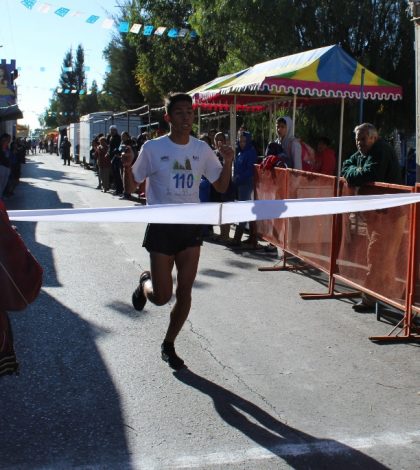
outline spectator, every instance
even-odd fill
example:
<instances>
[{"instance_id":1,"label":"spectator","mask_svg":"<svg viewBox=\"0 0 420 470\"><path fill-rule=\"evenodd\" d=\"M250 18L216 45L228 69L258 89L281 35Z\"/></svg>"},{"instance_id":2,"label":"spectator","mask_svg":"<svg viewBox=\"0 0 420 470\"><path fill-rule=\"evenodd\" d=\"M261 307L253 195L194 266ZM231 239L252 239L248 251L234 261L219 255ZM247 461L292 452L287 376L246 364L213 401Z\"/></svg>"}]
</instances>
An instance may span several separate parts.
<instances>
[{"instance_id":1,"label":"spectator","mask_svg":"<svg viewBox=\"0 0 420 470\"><path fill-rule=\"evenodd\" d=\"M19 183L21 172L21 165L19 157L19 151L18 142L15 140L13 140L10 146L9 158L10 162L10 172L8 184L4 193L5 196L12 196L16 187Z\"/></svg>"},{"instance_id":2,"label":"spectator","mask_svg":"<svg viewBox=\"0 0 420 470\"><path fill-rule=\"evenodd\" d=\"M210 202L225 202L234 201L235 197L235 192L232 181L230 180L228 188L226 192L222 193L217 192L215 188L211 185L210 192ZM220 149L227 145L225 133L221 132L217 132L214 137L214 148L216 149L216 153L222 165L224 165L224 161L223 156ZM220 226L220 240L224 243L230 243L230 224L224 224Z\"/></svg>"},{"instance_id":3,"label":"spectator","mask_svg":"<svg viewBox=\"0 0 420 470\"><path fill-rule=\"evenodd\" d=\"M315 158L315 171L322 174L334 176L336 175L336 156L334 150L330 146L330 140L326 137L319 137L317 142Z\"/></svg>"},{"instance_id":4,"label":"spectator","mask_svg":"<svg viewBox=\"0 0 420 470\"><path fill-rule=\"evenodd\" d=\"M110 188L111 162L108 151L108 145L105 137L101 136L95 151L96 160L98 168L98 174L100 185L104 193L109 191Z\"/></svg>"},{"instance_id":5,"label":"spectator","mask_svg":"<svg viewBox=\"0 0 420 470\"><path fill-rule=\"evenodd\" d=\"M214 150L215 150L214 141L215 136L217 133L218 132L217 129L213 128L211 129L210 129L207 135L208 136L209 146Z\"/></svg>"},{"instance_id":6,"label":"spectator","mask_svg":"<svg viewBox=\"0 0 420 470\"><path fill-rule=\"evenodd\" d=\"M96 151L99 145L99 139L105 135L101 133L97 135L96 135L92 141L91 144L89 152L89 165L92 165L95 172L98 178L98 184L96 188L100 190L103 189L102 186L101 179L99 173L99 169L97 163L97 158Z\"/></svg>"},{"instance_id":7,"label":"spectator","mask_svg":"<svg viewBox=\"0 0 420 470\"><path fill-rule=\"evenodd\" d=\"M414 186L416 182L416 151L414 148L410 148L408 151L405 164L405 168L406 184L409 185Z\"/></svg>"},{"instance_id":8,"label":"spectator","mask_svg":"<svg viewBox=\"0 0 420 470\"><path fill-rule=\"evenodd\" d=\"M290 162L279 141L273 141L268 143L265 153L263 163L263 168L268 168L270 169L274 167L278 167L287 168Z\"/></svg>"},{"instance_id":9,"label":"spectator","mask_svg":"<svg viewBox=\"0 0 420 470\"><path fill-rule=\"evenodd\" d=\"M399 248L405 226L406 218L398 207L390 210L370 212L366 219L366 227L368 244L367 251L367 262L368 270L366 274L365 288L372 290L379 286L389 286L394 281ZM348 158L343 164L342 175L350 186L358 187L373 182L380 182L401 184L401 172L398 160L392 146L379 137L377 129L371 123L364 123L354 128L357 152ZM363 293L361 301L353 305L353 309L358 312L369 312L374 311L374 298ZM385 239L386 227L392 227L393 236Z\"/></svg>"},{"instance_id":10,"label":"spectator","mask_svg":"<svg viewBox=\"0 0 420 470\"><path fill-rule=\"evenodd\" d=\"M108 150L111 161L112 167L112 173L115 190L115 195L121 196L123 193L123 185L121 175L121 160L118 151L121 144L121 138L115 125L111 125L109 129L109 133L107 137Z\"/></svg>"},{"instance_id":11,"label":"spectator","mask_svg":"<svg viewBox=\"0 0 420 470\"><path fill-rule=\"evenodd\" d=\"M236 192L236 196L239 201L246 201L251 199L254 186L254 166L257 161L257 153L252 143L252 135L248 132L244 131L239 136L239 151L236 156L234 163L233 180ZM237 225L235 232L231 246L240 246L241 240L246 226L246 222L242 222ZM252 246L256 248L256 237L254 227L254 223L250 223L250 234L249 241Z\"/></svg>"},{"instance_id":12,"label":"spectator","mask_svg":"<svg viewBox=\"0 0 420 470\"><path fill-rule=\"evenodd\" d=\"M121 154L126 151L127 147L131 147L133 153L136 154L136 145L133 145L133 142L128 132L124 131L121 135L121 144L116 155L118 157L119 161L120 174L123 187L123 192L119 199L129 200L131 198L131 194L128 191L128 187L125 183L123 176L123 168L121 162Z\"/></svg>"},{"instance_id":13,"label":"spectator","mask_svg":"<svg viewBox=\"0 0 420 470\"><path fill-rule=\"evenodd\" d=\"M209 180L203 175L201 175L199 189L199 196L200 202L205 203L210 202L211 184ZM213 236L213 227L210 225L203 225L202 237L207 238ZM208 144L212 148L211 142L209 136L206 134L201 134L200 139Z\"/></svg>"},{"instance_id":14,"label":"spectator","mask_svg":"<svg viewBox=\"0 0 420 470\"><path fill-rule=\"evenodd\" d=\"M63 165L66 165L66 161L69 167L70 165L70 150L71 144L67 136L64 136L62 141L60 145L60 150L61 156L63 160Z\"/></svg>"},{"instance_id":15,"label":"spectator","mask_svg":"<svg viewBox=\"0 0 420 470\"><path fill-rule=\"evenodd\" d=\"M291 118L287 116L277 118L276 122L277 126L277 132L278 138L276 142L281 144L283 149L286 154L287 158L287 162L286 163L289 168L302 169L302 150L301 145L298 139L294 137L292 130L293 130L293 123Z\"/></svg>"}]
</instances>

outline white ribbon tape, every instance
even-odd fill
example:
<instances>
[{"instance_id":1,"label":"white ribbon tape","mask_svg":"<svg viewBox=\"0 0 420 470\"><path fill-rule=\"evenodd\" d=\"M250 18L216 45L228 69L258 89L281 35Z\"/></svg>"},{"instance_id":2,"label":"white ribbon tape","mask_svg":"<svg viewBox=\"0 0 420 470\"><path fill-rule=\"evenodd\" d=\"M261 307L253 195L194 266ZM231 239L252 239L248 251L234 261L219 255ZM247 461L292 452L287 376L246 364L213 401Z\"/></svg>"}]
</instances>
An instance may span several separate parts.
<instances>
[{"instance_id":1,"label":"white ribbon tape","mask_svg":"<svg viewBox=\"0 0 420 470\"><path fill-rule=\"evenodd\" d=\"M91 208L67 209L14 210L8 211L9 218L14 221L24 221L39 222L43 221L62 222L71 222L122 223L126 222L196 224L218 225L222 224L271 219L326 215L383 209L416 203L420 202L420 193L400 193L395 194L355 196L275 200L261 200L225 203L171 204L165 205Z\"/></svg>"}]
</instances>

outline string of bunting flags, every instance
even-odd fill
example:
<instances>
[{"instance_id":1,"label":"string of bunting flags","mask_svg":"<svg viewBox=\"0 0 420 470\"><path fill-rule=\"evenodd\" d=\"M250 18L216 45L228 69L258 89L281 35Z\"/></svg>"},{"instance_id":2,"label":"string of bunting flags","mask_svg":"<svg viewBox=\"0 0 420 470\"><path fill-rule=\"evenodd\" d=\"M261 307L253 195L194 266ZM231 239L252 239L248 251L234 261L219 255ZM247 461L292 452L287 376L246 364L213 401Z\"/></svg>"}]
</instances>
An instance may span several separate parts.
<instances>
[{"instance_id":1,"label":"string of bunting flags","mask_svg":"<svg viewBox=\"0 0 420 470\"><path fill-rule=\"evenodd\" d=\"M56 88L58 89L51 89L51 91L55 91L58 94L73 94L84 95L88 95L92 94L92 90L83 89L77 90L79 89L60 88ZM97 94L100 95L105 95L103 94L111 95L112 93L104 90L100 91L98 89Z\"/></svg>"},{"instance_id":2,"label":"string of bunting flags","mask_svg":"<svg viewBox=\"0 0 420 470\"><path fill-rule=\"evenodd\" d=\"M103 18L97 14L90 14L62 6L55 6L49 3L40 2L39 0L20 0L22 5L29 10L35 10L43 14L52 13L59 17L63 18L67 16L74 17L79 17L83 19L86 24L101 24L102 28L109 29L116 27L120 33L142 34L144 36L150 36L161 37L165 35L170 38L184 38L188 37L194 39L198 37L197 32L188 28L181 28L162 26L157 27L153 25L136 23L131 24L126 21L117 22L112 18L107 17Z\"/></svg>"}]
</instances>

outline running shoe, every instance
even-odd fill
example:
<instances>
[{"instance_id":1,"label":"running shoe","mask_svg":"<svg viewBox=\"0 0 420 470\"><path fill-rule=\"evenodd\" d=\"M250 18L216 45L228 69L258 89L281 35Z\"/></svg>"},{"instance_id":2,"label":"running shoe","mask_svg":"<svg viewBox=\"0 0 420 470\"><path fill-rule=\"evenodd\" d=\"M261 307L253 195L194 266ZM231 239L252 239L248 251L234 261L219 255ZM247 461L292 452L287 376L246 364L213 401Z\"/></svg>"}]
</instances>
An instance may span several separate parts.
<instances>
[{"instance_id":1,"label":"running shoe","mask_svg":"<svg viewBox=\"0 0 420 470\"><path fill-rule=\"evenodd\" d=\"M161 346L161 356L163 361L167 362L170 367L175 370L178 370L184 367L184 361L177 355L175 351L174 344L166 341L164 341Z\"/></svg>"},{"instance_id":2,"label":"running shoe","mask_svg":"<svg viewBox=\"0 0 420 470\"><path fill-rule=\"evenodd\" d=\"M133 307L138 311L142 311L146 303L147 299L146 295L144 293L143 285L147 280L151 279L151 276L149 271L144 271L140 276L139 283L138 287L135 289L132 295L132 301Z\"/></svg>"}]
</instances>

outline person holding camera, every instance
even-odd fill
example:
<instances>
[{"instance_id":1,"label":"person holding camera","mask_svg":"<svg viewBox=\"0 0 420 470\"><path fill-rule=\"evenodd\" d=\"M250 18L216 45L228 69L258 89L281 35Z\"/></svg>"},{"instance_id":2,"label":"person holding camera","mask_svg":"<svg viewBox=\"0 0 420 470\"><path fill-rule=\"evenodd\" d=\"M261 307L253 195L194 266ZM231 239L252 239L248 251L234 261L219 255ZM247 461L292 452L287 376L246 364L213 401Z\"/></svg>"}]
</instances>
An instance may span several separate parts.
<instances>
[{"instance_id":1,"label":"person holding camera","mask_svg":"<svg viewBox=\"0 0 420 470\"><path fill-rule=\"evenodd\" d=\"M127 148L130 147L134 152L133 142L128 132L124 131L121 135L121 144L118 150L118 155L121 160L121 154L127 152ZM130 193L123 174L123 168L122 163L120 168L121 172L122 185L123 189L121 196L120 194L120 199L128 200L132 197Z\"/></svg>"}]
</instances>

